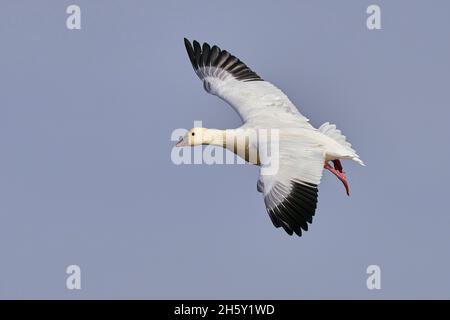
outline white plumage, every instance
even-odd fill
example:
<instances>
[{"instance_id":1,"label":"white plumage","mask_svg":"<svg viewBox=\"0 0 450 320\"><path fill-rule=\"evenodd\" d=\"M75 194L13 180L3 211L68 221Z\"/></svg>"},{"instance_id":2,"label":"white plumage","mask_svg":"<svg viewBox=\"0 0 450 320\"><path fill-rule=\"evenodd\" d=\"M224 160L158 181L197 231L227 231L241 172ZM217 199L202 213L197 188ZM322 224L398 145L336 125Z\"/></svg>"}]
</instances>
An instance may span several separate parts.
<instances>
[{"instance_id":1,"label":"white plumage","mask_svg":"<svg viewBox=\"0 0 450 320\"><path fill-rule=\"evenodd\" d=\"M327 122L316 130L282 91L272 84L265 81L238 59L226 51L215 46L211 48L206 42L201 46L196 40L192 44L185 38L185 44L190 60L206 91L222 99L232 106L241 117L243 124L239 129L221 130L194 128L179 142L178 146L205 144L223 145L223 135L234 138L247 134L250 130L277 129L277 149L276 153L278 164L277 172L265 172L266 167L262 166L257 188L263 195L267 211L275 227L283 227L287 233L301 235L303 230L307 230L316 209L318 188L324 167L334 173L344 184L348 192L348 185L339 159L351 159L363 165L363 163L346 138L336 126ZM247 156L246 152L253 151L258 154L258 161L246 160L259 165L266 163L271 159L265 159L269 153L273 157L274 150L264 150L271 145L261 138L255 143L250 142L241 149L235 145L225 147L243 157ZM329 161L333 161L334 167L329 166ZM203 136L199 141L198 135Z\"/></svg>"}]
</instances>

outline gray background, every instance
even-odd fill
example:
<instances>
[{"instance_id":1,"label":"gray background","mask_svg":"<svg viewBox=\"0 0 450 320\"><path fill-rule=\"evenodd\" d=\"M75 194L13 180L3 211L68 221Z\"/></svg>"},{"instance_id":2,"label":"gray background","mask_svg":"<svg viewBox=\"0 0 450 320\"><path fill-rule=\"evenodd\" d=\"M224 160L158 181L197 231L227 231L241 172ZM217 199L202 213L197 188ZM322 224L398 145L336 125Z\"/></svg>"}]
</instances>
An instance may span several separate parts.
<instances>
[{"instance_id":1,"label":"gray background","mask_svg":"<svg viewBox=\"0 0 450 320\"><path fill-rule=\"evenodd\" d=\"M0 298L370 298L450 298L449 212L448 205L450 26L448 1L122 1L0 1ZM272 226L256 188L258 168L248 165L193 165L175 166L170 159L172 129L193 127L193 120L202 120L205 127L228 128L239 127L239 118L224 102L204 92L190 65L182 41L184 37L215 43L235 54L266 79L281 87L316 127L327 120L337 124L355 147L368 167L344 162L353 196L347 197L339 180L326 172L320 188L319 206L314 223L302 238L290 237ZM375 2L382 8L382 31L366 30L366 7ZM82 8L82 31L66 30L66 7L74 2ZM67 291L65 268L72 263L82 268L82 291ZM376 264L382 268L382 290L366 289L366 266Z\"/></svg>"}]
</instances>

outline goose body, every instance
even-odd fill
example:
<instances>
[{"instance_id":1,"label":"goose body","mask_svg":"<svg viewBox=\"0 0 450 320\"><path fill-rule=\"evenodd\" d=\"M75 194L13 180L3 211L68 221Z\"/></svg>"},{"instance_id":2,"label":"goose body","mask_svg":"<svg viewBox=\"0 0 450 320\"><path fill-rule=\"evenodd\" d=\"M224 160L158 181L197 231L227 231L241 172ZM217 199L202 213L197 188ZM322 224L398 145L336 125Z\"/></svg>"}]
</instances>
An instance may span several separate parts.
<instances>
[{"instance_id":1,"label":"goose body","mask_svg":"<svg viewBox=\"0 0 450 320\"><path fill-rule=\"evenodd\" d=\"M269 82L265 81L236 57L216 46L209 46L206 42L202 46L196 41L190 42L185 38L185 44L188 55L195 72L202 81L205 90L227 102L239 115L243 123L240 128L223 130L200 128L192 128L179 142L176 146L191 146L205 144L220 146L233 152L250 163L261 166L260 176L257 182L257 190L263 194L266 209L275 227L281 227L291 236L294 232L301 237L303 231L308 230L308 223L311 223L317 206L318 189L324 168L336 175L343 183L349 195L349 187L340 160L347 159L364 165L351 145L336 127L328 122L315 129L282 91Z\"/></svg>"}]
</instances>

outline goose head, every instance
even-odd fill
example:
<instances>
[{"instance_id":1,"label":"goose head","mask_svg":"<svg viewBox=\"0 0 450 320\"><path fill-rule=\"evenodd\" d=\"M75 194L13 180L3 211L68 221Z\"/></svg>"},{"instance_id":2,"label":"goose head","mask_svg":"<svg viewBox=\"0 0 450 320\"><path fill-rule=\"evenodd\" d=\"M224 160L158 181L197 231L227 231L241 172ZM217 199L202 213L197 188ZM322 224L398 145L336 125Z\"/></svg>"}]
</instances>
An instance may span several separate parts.
<instances>
[{"instance_id":1,"label":"goose head","mask_svg":"<svg viewBox=\"0 0 450 320\"><path fill-rule=\"evenodd\" d=\"M176 145L176 147L194 146L198 145L211 144L213 139L213 136L209 133L209 129L198 127L197 128L193 128L188 131L185 136L180 139Z\"/></svg>"}]
</instances>

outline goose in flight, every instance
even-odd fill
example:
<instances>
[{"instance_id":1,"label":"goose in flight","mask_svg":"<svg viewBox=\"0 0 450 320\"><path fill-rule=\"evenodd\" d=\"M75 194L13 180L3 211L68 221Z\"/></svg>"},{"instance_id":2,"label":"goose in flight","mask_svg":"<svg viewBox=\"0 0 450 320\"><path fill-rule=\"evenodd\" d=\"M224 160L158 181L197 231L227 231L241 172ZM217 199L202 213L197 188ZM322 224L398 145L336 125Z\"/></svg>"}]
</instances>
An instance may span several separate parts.
<instances>
[{"instance_id":1,"label":"goose in flight","mask_svg":"<svg viewBox=\"0 0 450 320\"><path fill-rule=\"evenodd\" d=\"M266 210L274 226L281 227L290 235L294 233L301 237L302 231L307 231L317 208L318 188L324 168L334 174L343 184L349 196L349 186L340 159L350 159L364 166L362 161L341 132L335 125L326 122L317 129L312 126L307 118L303 116L285 94L270 82L265 81L245 64L227 51L205 43L201 45L196 41L183 40L191 63L197 75L202 81L204 89L209 93L217 96L228 103L239 115L243 123L240 128L224 130L197 128L190 129L175 146L215 145L226 148L251 163L261 166L260 176L257 182L257 190L263 194ZM247 137L256 130L278 130L275 138L258 138L251 141ZM263 163L267 163L269 153L276 156L276 170L264 170ZM276 152L269 151L269 140L276 143Z\"/></svg>"}]
</instances>

